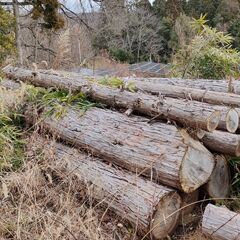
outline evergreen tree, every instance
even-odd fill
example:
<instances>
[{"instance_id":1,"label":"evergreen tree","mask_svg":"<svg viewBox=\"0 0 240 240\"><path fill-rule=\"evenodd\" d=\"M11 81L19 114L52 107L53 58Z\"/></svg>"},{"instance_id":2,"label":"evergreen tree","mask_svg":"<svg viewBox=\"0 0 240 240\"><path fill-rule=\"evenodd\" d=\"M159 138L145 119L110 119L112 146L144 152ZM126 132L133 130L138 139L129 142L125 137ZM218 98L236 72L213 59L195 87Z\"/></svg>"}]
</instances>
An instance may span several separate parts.
<instances>
[{"instance_id":1,"label":"evergreen tree","mask_svg":"<svg viewBox=\"0 0 240 240\"><path fill-rule=\"evenodd\" d=\"M14 17L11 13L5 10L0 6L0 66L7 56L13 54L15 51L14 30L15 22Z\"/></svg>"}]
</instances>

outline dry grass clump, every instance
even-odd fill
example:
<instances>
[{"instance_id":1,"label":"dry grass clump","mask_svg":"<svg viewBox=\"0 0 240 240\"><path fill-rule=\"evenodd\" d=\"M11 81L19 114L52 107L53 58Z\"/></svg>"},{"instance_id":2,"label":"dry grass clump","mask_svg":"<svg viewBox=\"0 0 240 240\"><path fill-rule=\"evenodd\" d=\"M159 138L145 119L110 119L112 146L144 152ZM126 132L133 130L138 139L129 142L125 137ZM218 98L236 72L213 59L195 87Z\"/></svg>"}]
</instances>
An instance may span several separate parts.
<instances>
[{"instance_id":1,"label":"dry grass clump","mask_svg":"<svg viewBox=\"0 0 240 240\"><path fill-rule=\"evenodd\" d=\"M9 239L37 240L44 239L62 239L66 240L70 239L87 240L104 240L117 239L122 240L133 239L128 229L124 227L118 228L118 219L110 217L110 215L106 215L103 219L102 218L105 209L101 206L95 207L94 203L91 197L90 189L85 188L76 176L72 176L68 174L62 169L55 168L54 150L50 147L51 142L45 140L34 133L27 143L26 158L22 168L15 172L1 174L0 183L0 238ZM102 223L98 220L102 219Z\"/></svg>"}]
</instances>

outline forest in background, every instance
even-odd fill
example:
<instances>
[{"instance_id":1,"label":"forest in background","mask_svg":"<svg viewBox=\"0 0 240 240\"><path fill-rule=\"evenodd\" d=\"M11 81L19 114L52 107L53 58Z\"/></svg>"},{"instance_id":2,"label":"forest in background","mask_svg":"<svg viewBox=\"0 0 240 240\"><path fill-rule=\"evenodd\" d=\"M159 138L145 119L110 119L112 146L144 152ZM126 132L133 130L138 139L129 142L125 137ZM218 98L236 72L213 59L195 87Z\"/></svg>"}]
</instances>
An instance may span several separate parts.
<instances>
[{"instance_id":1,"label":"forest in background","mask_svg":"<svg viewBox=\"0 0 240 240\"><path fill-rule=\"evenodd\" d=\"M30 1L16 2L19 11L18 34L14 33L15 23L12 11L11 2L7 5L5 0L0 2L1 19L0 40L2 61L11 53L16 54L15 47L17 42L18 55L22 60L18 60L28 66L34 62L38 64L43 61L47 62L50 68L68 68L86 66L89 61L97 56L106 56L114 61L131 64L136 62L149 61L171 64L173 68L172 75L184 77L213 78L217 79L231 76L238 77L238 73L240 42L240 0L202 0L198 1L194 0L187 1L173 0L156 0L151 3L147 0L122 1L112 0L108 1L94 0L87 0L88 4L86 9L86 1L77 1L76 4L81 11L67 8L67 5L56 0L51 1L38 1L34 4ZM188 61L193 62L193 66L189 66ZM41 4L45 4L46 8L42 9ZM195 59L198 54L202 56Z\"/></svg>"}]
</instances>

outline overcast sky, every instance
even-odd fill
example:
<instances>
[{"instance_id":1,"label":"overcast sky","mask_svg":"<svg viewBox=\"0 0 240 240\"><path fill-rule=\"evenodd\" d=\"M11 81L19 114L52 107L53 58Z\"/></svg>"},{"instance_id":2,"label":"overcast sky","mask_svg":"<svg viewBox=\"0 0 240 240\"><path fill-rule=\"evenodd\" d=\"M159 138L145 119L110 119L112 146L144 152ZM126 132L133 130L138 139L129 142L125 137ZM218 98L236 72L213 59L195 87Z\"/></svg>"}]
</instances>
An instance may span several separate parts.
<instances>
[{"instance_id":1,"label":"overcast sky","mask_svg":"<svg viewBox=\"0 0 240 240\"><path fill-rule=\"evenodd\" d=\"M80 11L79 0L61 0L61 3L62 1L65 5L66 3L66 6L72 10L79 11ZM91 9L91 7L89 3L89 0L81 0L82 3L86 9L87 11L87 9ZM93 6L97 7L97 4L95 3L91 0L90 1L92 5ZM153 0L149 0L151 3L155 1Z\"/></svg>"}]
</instances>

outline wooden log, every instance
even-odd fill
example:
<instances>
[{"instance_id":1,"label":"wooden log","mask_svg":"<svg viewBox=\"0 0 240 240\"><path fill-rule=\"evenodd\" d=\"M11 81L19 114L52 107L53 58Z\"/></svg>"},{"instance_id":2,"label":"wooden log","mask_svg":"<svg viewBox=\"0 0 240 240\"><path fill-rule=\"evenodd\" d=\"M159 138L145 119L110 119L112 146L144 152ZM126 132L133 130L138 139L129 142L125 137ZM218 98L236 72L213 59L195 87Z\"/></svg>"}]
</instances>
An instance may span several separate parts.
<instances>
[{"instance_id":1,"label":"wooden log","mask_svg":"<svg viewBox=\"0 0 240 240\"><path fill-rule=\"evenodd\" d=\"M240 95L232 93L228 93L226 87L226 92L219 91L219 92L215 89L211 90L194 88L196 86L186 87L189 85L186 81L186 85L183 84L182 86L161 83L157 83L157 81L152 82L146 79L146 81L139 81L138 79L134 79L128 78L130 79L123 79L127 82L133 82L138 89L143 91L149 93L156 95L160 95L168 97L190 99L220 105L228 105L234 107L240 107ZM190 82L195 80L189 80ZM239 91L240 89L240 83L239 85ZM174 78L172 81L174 82Z\"/></svg>"},{"instance_id":2,"label":"wooden log","mask_svg":"<svg viewBox=\"0 0 240 240\"><path fill-rule=\"evenodd\" d=\"M205 234L210 236L214 239L219 240L240 240L240 214L231 211L224 207L218 207L211 204L208 204L204 212L202 223L202 230Z\"/></svg>"},{"instance_id":3,"label":"wooden log","mask_svg":"<svg viewBox=\"0 0 240 240\"><path fill-rule=\"evenodd\" d=\"M204 102L220 105L228 105L234 107L239 107L240 105L240 88L240 81L233 81L234 88L236 86L237 90L237 94L231 93L228 92L229 88L229 81L225 80L190 79L168 78L142 78L126 77L121 79L127 83L131 82L135 84L135 87L139 90L156 95L161 95L166 97L179 98L189 99ZM66 77L66 76L74 78L82 78L85 77L81 74L72 72L56 71L53 73L52 71L40 70L41 73L54 74L58 76ZM95 77L95 79L100 79L103 77Z\"/></svg>"},{"instance_id":4,"label":"wooden log","mask_svg":"<svg viewBox=\"0 0 240 240\"><path fill-rule=\"evenodd\" d=\"M214 164L214 159L212 154L200 143L190 137L185 132L184 134L174 126L161 123L157 123L150 125L145 121L146 119L138 117L127 117L126 115L108 110L94 108L90 108L83 116L79 116L79 112L69 109L66 114L60 119L53 118L55 116L45 118L42 123L45 128L56 134L64 140L78 147L84 148L90 151L94 154L101 156L105 159L131 171L139 173L152 178L168 186L172 186L185 192L192 192L208 181L213 170ZM30 117L26 117L31 122L32 118L33 111L29 111Z\"/></svg>"},{"instance_id":5,"label":"wooden log","mask_svg":"<svg viewBox=\"0 0 240 240\"><path fill-rule=\"evenodd\" d=\"M146 234L154 239L162 239L171 234L178 224L179 211L181 204L181 198L175 191L141 178L134 174L128 173L122 170L114 168L104 163L99 159L91 157L79 152L75 149L60 144L56 144L55 149L57 161L57 165L66 170L70 174L77 175L84 184L91 185L91 197L108 205L108 207L121 217L129 222L137 228L138 232L142 235Z\"/></svg>"},{"instance_id":6,"label":"wooden log","mask_svg":"<svg viewBox=\"0 0 240 240\"><path fill-rule=\"evenodd\" d=\"M236 80L232 81L232 85L231 87L233 94L229 93L230 86L229 80L223 79L224 80L202 79L193 79L171 78L151 78L135 77L129 76L120 78L126 82L131 82L135 83L136 87L141 90L151 93L156 94L163 93L163 95L171 97L188 98L194 99L200 101L204 101L214 103L216 103L216 99L221 102L221 96L222 96L224 104L229 104L233 106L239 106L239 96L236 100L235 94L240 94L240 81ZM57 76L77 78L89 77L79 73L74 72L70 72L55 70L40 70L40 73L53 74ZM216 97L215 99L211 92L215 92L228 93L221 95L217 93ZM104 78L101 76L94 76L94 78L100 79ZM226 95L226 100L224 99ZM172 86L169 88L168 86ZM197 91L202 90L204 91Z\"/></svg>"},{"instance_id":7,"label":"wooden log","mask_svg":"<svg viewBox=\"0 0 240 240\"><path fill-rule=\"evenodd\" d=\"M220 80L200 79L191 79L171 78L139 78L127 77L122 80L136 82L140 82L148 84L151 83L152 85L159 84L164 85L168 85L191 88L204 90L216 92L229 93L229 80ZM232 92L236 94L240 94L240 81L236 80L235 79L232 83L232 87L230 87L234 90ZM144 89L143 84L142 87Z\"/></svg>"},{"instance_id":8,"label":"wooden log","mask_svg":"<svg viewBox=\"0 0 240 240\"><path fill-rule=\"evenodd\" d=\"M231 156L240 156L240 137L239 135L225 132L216 130L210 133L205 131L200 130L197 134L198 137L203 143L207 148L215 152L226 154L227 154Z\"/></svg>"},{"instance_id":9,"label":"wooden log","mask_svg":"<svg viewBox=\"0 0 240 240\"><path fill-rule=\"evenodd\" d=\"M230 170L229 172L228 164L226 158L222 155L216 155L215 158L215 166L211 176L208 182L205 186L205 188L210 198L213 198L213 200L217 201L217 199L222 199L228 197L230 190Z\"/></svg>"},{"instance_id":10,"label":"wooden log","mask_svg":"<svg viewBox=\"0 0 240 240\"><path fill-rule=\"evenodd\" d=\"M200 128L208 131L212 131L216 129L221 118L220 108L209 104L195 101L191 101L184 99L176 99L170 98L160 99L157 97L141 93L134 93L127 91L123 91L120 89L115 89L99 85L92 83L85 79L76 79L46 74L35 73L29 70L18 68L9 67L4 69L5 74L10 78L32 83L33 85L45 87L53 87L75 91L81 91L87 94L96 101L100 101L111 106L116 106L126 108L131 108L136 111L149 116L154 117L158 116L160 118L176 121L187 127Z\"/></svg>"}]
</instances>

